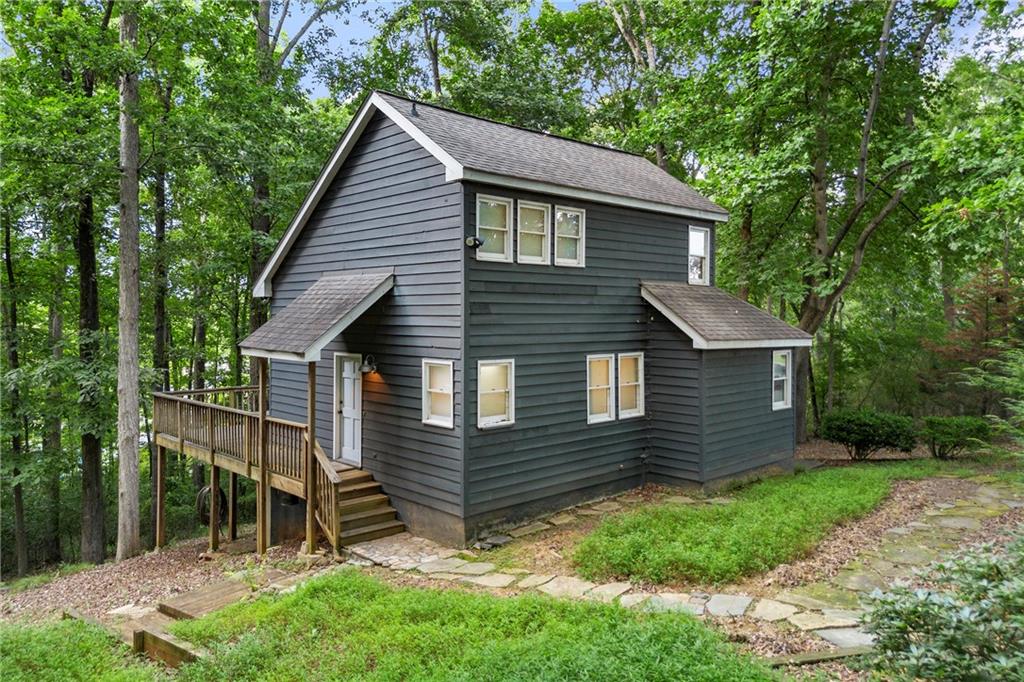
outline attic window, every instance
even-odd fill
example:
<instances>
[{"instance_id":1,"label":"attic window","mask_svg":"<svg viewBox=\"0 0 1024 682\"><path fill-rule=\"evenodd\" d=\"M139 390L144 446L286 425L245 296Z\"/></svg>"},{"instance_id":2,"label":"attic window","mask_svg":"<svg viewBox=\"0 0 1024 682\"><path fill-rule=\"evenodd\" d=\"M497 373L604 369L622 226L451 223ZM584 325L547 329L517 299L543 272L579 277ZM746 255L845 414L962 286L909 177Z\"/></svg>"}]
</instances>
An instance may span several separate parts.
<instances>
[{"instance_id":1,"label":"attic window","mask_svg":"<svg viewBox=\"0 0 1024 682\"><path fill-rule=\"evenodd\" d=\"M555 207L555 265L583 267L585 263L585 211L581 209L576 209L561 207Z\"/></svg>"},{"instance_id":2,"label":"attic window","mask_svg":"<svg viewBox=\"0 0 1024 682\"><path fill-rule=\"evenodd\" d=\"M689 241L688 262L689 284L705 285L709 284L709 237L710 233L708 229L690 226L689 231Z\"/></svg>"},{"instance_id":3,"label":"attic window","mask_svg":"<svg viewBox=\"0 0 1024 682\"><path fill-rule=\"evenodd\" d=\"M477 237L484 243L476 252L476 259L483 260L505 262L512 262L512 251L511 247L512 239L511 229L512 201L508 199L483 195L478 195L476 208L477 220Z\"/></svg>"}]
</instances>

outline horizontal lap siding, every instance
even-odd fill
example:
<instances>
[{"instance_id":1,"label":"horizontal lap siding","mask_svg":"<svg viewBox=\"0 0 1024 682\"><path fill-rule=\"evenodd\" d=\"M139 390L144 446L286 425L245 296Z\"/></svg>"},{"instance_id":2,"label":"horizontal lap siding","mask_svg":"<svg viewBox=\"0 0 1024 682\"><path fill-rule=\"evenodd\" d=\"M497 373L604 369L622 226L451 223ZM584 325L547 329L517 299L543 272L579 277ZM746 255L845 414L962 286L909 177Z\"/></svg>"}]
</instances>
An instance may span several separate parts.
<instances>
[{"instance_id":1,"label":"horizontal lap siding","mask_svg":"<svg viewBox=\"0 0 1024 682\"><path fill-rule=\"evenodd\" d=\"M701 482L701 411L700 393L701 353L693 348L691 340L659 313L652 309L647 350L647 388L648 412L651 418L651 434L649 471L652 477L662 482Z\"/></svg>"},{"instance_id":2,"label":"horizontal lap siding","mask_svg":"<svg viewBox=\"0 0 1024 682\"><path fill-rule=\"evenodd\" d=\"M462 269L462 192L459 183L445 183L444 167L388 119L376 114L329 188L273 280L272 311L280 310L325 273L347 270L393 268L396 287L324 350L317 368L317 437L328 454L333 448L333 353L344 352L375 355L380 372L363 377L363 467L370 470L388 493L445 512L461 515L463 470L461 409L462 373L461 357L463 276ZM421 364L424 357L454 360L455 430L421 424ZM300 421L306 420L306 365L272 360L271 414Z\"/></svg>"},{"instance_id":3,"label":"horizontal lap siding","mask_svg":"<svg viewBox=\"0 0 1024 682\"><path fill-rule=\"evenodd\" d=\"M475 235L476 193L586 209L586 268L578 268L478 261L471 255L467 256L466 428L466 516L482 515L594 486L642 476L651 432L651 419L666 406L660 392L652 397L652 359L647 358L647 416L588 425L586 402L586 354L647 351L650 310L640 296L639 280L686 278L687 221L681 218L497 188L467 185L465 199L466 235ZM478 360L515 359L516 423L509 427L477 429L476 369ZM672 351L666 347L655 363L657 370L672 363Z\"/></svg>"},{"instance_id":4,"label":"horizontal lap siding","mask_svg":"<svg viewBox=\"0 0 1024 682\"><path fill-rule=\"evenodd\" d=\"M772 349L767 349L704 351L705 437L705 480L710 481L785 461L792 457L794 442L794 410L790 409L774 411L772 407L771 380Z\"/></svg>"}]
</instances>

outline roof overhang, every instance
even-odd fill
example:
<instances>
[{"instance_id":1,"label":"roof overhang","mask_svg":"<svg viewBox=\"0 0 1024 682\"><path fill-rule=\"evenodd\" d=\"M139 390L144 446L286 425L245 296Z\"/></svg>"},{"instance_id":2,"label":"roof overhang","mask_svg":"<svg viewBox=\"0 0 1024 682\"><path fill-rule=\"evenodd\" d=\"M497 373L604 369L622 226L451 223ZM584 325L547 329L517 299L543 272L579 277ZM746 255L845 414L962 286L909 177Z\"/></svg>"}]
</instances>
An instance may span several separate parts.
<instances>
[{"instance_id":1,"label":"roof overhang","mask_svg":"<svg viewBox=\"0 0 1024 682\"><path fill-rule=\"evenodd\" d=\"M692 340L694 348L702 350L715 350L771 348L811 347L812 343L812 338L765 339L733 340L709 339L704 337L691 325L645 287L641 286L641 293L642 297Z\"/></svg>"}]
</instances>

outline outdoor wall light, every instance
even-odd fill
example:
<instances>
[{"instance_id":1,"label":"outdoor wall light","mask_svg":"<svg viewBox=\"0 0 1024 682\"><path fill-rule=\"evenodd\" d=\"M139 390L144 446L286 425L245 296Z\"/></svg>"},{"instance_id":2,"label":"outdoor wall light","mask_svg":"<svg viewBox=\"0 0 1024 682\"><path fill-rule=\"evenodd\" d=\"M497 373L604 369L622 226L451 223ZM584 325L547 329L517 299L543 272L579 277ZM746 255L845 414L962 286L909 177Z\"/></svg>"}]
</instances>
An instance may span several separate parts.
<instances>
[{"instance_id":1,"label":"outdoor wall light","mask_svg":"<svg viewBox=\"0 0 1024 682\"><path fill-rule=\"evenodd\" d=\"M465 238L466 246L472 249L477 249L481 247L484 242L479 237L475 236L469 236Z\"/></svg>"},{"instance_id":2,"label":"outdoor wall light","mask_svg":"<svg viewBox=\"0 0 1024 682\"><path fill-rule=\"evenodd\" d=\"M377 372L377 364L374 355L370 354L364 357L364 359L360 367L360 372L364 374Z\"/></svg>"}]
</instances>

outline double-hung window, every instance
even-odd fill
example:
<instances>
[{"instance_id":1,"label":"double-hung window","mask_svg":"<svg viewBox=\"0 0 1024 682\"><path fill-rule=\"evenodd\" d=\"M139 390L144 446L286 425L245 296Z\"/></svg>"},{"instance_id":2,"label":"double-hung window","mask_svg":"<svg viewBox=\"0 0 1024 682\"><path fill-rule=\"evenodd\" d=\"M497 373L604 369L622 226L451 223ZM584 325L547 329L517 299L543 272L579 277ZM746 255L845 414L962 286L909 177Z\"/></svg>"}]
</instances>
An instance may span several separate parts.
<instances>
[{"instance_id":1,"label":"double-hung window","mask_svg":"<svg viewBox=\"0 0 1024 682\"><path fill-rule=\"evenodd\" d=\"M709 285L709 275L710 233L709 229L690 226L689 231L688 280L690 284Z\"/></svg>"},{"instance_id":2,"label":"double-hung window","mask_svg":"<svg viewBox=\"0 0 1024 682\"><path fill-rule=\"evenodd\" d=\"M555 207L555 265L583 267L585 263L585 211L581 209L575 209L563 207Z\"/></svg>"},{"instance_id":3,"label":"double-hung window","mask_svg":"<svg viewBox=\"0 0 1024 682\"><path fill-rule=\"evenodd\" d=\"M614 354L609 354L587 355L587 386L588 424L615 420L615 388L613 375Z\"/></svg>"},{"instance_id":4,"label":"double-hung window","mask_svg":"<svg viewBox=\"0 0 1024 682\"><path fill-rule=\"evenodd\" d=\"M479 361L477 376L478 420L477 424L479 428L488 428L513 424L515 420L514 360L501 360Z\"/></svg>"},{"instance_id":5,"label":"double-hung window","mask_svg":"<svg viewBox=\"0 0 1024 682\"><path fill-rule=\"evenodd\" d=\"M478 195L476 207L477 223L477 236L483 243L476 252L476 258L480 260L507 262L512 262L512 203L511 199L482 195Z\"/></svg>"},{"instance_id":6,"label":"double-hung window","mask_svg":"<svg viewBox=\"0 0 1024 682\"><path fill-rule=\"evenodd\" d=\"M622 353L618 355L618 402L619 418L622 419L643 416L644 412L644 378L643 355L642 351L633 353Z\"/></svg>"},{"instance_id":7,"label":"double-hung window","mask_svg":"<svg viewBox=\"0 0 1024 682\"><path fill-rule=\"evenodd\" d=\"M788 409L791 405L791 378L792 374L791 365L792 352L786 349L781 351L773 351L772 360L772 404L773 410Z\"/></svg>"},{"instance_id":8,"label":"double-hung window","mask_svg":"<svg viewBox=\"0 0 1024 682\"><path fill-rule=\"evenodd\" d=\"M550 247L549 243L550 225L550 205L522 201L518 201L518 263L546 265L550 263Z\"/></svg>"},{"instance_id":9,"label":"double-hung window","mask_svg":"<svg viewBox=\"0 0 1024 682\"><path fill-rule=\"evenodd\" d=\"M453 409L453 361L424 359L422 365L422 420L424 424L449 428L454 428Z\"/></svg>"}]
</instances>

